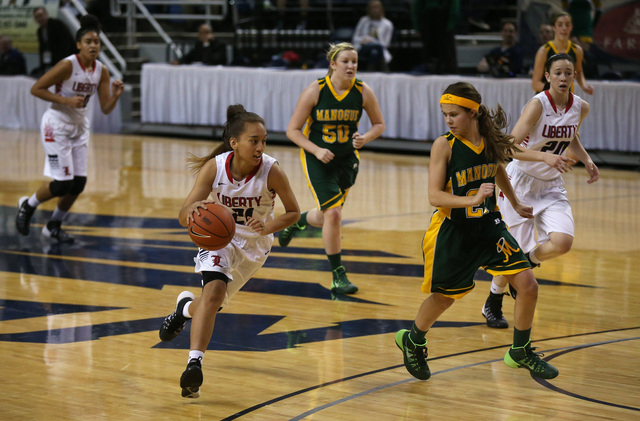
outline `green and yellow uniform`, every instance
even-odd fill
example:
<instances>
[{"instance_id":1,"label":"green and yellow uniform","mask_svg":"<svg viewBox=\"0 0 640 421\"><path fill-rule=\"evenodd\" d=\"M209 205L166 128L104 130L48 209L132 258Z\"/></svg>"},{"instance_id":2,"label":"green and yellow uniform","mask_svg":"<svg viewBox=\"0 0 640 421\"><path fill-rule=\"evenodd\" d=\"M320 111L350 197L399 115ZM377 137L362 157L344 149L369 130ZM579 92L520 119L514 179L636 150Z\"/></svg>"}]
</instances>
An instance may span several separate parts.
<instances>
[{"instance_id":1,"label":"green and yellow uniform","mask_svg":"<svg viewBox=\"0 0 640 421\"><path fill-rule=\"evenodd\" d=\"M353 146L353 134L356 133L363 109L362 81L354 78L350 87L342 95L337 95L329 76L319 79L319 96L317 105L313 108L307 120L303 133L313 143L334 153L335 157L331 162L325 164L320 161L311 153L301 150L301 160L308 182L318 206L322 210L343 205L349 189L354 184L359 168L359 154Z\"/></svg>"},{"instance_id":2,"label":"green and yellow uniform","mask_svg":"<svg viewBox=\"0 0 640 421\"><path fill-rule=\"evenodd\" d=\"M478 268L482 267L492 275L506 275L515 274L530 268L530 264L516 241L512 236L502 218L496 203L496 198L493 194L480 205L464 208L438 208L432 215L430 225L423 239L423 253L425 264L425 277L422 287L423 292L438 292L453 298L461 298L475 287L474 276ZM482 183L494 183L498 168L498 163L488 161L484 152L484 139L478 148L465 139L448 132L445 136L452 150L450 160L447 166L447 182L445 191L458 196L471 196L476 195Z\"/></svg>"}]
</instances>

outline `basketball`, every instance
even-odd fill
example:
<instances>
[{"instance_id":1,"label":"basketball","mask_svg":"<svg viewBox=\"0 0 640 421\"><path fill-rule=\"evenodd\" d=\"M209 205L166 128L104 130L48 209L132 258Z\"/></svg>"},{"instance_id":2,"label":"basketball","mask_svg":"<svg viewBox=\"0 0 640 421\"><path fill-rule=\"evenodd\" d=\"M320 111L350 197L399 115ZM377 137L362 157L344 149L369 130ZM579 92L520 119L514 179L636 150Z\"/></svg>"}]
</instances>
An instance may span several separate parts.
<instances>
[{"instance_id":1,"label":"basketball","mask_svg":"<svg viewBox=\"0 0 640 421\"><path fill-rule=\"evenodd\" d=\"M236 226L234 218L231 212L225 207L221 205L212 203L207 203L207 209L199 208L200 215L194 212L190 223L188 229L191 240L199 247L208 250L218 250L223 248L230 243L235 233Z\"/></svg>"}]
</instances>

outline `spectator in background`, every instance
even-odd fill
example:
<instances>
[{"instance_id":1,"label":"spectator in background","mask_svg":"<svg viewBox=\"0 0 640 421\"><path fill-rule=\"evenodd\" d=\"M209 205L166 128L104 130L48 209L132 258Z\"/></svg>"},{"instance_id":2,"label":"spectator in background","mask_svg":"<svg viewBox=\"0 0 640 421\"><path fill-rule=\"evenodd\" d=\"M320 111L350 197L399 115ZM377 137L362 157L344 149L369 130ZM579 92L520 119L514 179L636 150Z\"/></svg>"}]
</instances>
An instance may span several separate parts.
<instances>
[{"instance_id":1,"label":"spectator in background","mask_svg":"<svg viewBox=\"0 0 640 421\"><path fill-rule=\"evenodd\" d=\"M573 28L571 16L566 12L562 11L553 15L551 21L554 31L554 39L539 47L536 54L532 76L532 89L537 93L542 91L547 81L544 75L546 70L544 67L547 60L552 56L559 53L565 53L570 55L575 62L575 67L576 75L575 80L586 94L593 95L594 91L593 87L587 83L583 70L584 51L580 45L575 44L570 41L570 35ZM570 90L573 92L573 83Z\"/></svg>"},{"instance_id":2,"label":"spectator in background","mask_svg":"<svg viewBox=\"0 0 640 421\"><path fill-rule=\"evenodd\" d=\"M27 71L26 66L26 61L24 56L18 49L13 47L10 37L6 36L0 36L0 75L26 75Z\"/></svg>"},{"instance_id":3,"label":"spectator in background","mask_svg":"<svg viewBox=\"0 0 640 421\"><path fill-rule=\"evenodd\" d=\"M571 16L573 25L573 29L571 35L577 37L580 42L589 44L593 43L593 30L596 22L601 12L601 0L563 0L562 3L563 9L567 11Z\"/></svg>"},{"instance_id":4,"label":"spectator in background","mask_svg":"<svg viewBox=\"0 0 640 421\"><path fill-rule=\"evenodd\" d=\"M478 72L483 73L488 73L495 77L515 77L523 72L523 54L522 50L516 41L516 25L510 21L503 24L501 31L502 42L500 46L493 49L480 61L477 67Z\"/></svg>"},{"instance_id":5,"label":"spectator in background","mask_svg":"<svg viewBox=\"0 0 640 421\"><path fill-rule=\"evenodd\" d=\"M304 30L307 26L307 22L309 7L309 0L299 0L299 9L300 13L298 22L295 28L299 30ZM276 29L284 29L285 16L286 6L287 0L277 0L276 6L279 14L279 18L278 23Z\"/></svg>"},{"instance_id":6,"label":"spectator in background","mask_svg":"<svg viewBox=\"0 0 640 421\"><path fill-rule=\"evenodd\" d=\"M542 46L553 39L554 35L553 27L548 23L541 23L539 29L539 41Z\"/></svg>"},{"instance_id":7,"label":"spectator in background","mask_svg":"<svg viewBox=\"0 0 640 421\"><path fill-rule=\"evenodd\" d=\"M598 63L595 55L591 53L592 44L586 41L582 41L576 36L571 36L570 40L573 44L578 45L582 47L584 56L583 57L582 67L585 78L592 79L598 79L599 77Z\"/></svg>"},{"instance_id":8,"label":"spectator in background","mask_svg":"<svg viewBox=\"0 0 640 421\"><path fill-rule=\"evenodd\" d=\"M425 67L426 72L437 74L454 74L458 73L455 43L455 30L460 12L460 0L412 0L412 17L414 28L419 34L422 42Z\"/></svg>"},{"instance_id":9,"label":"spectator in background","mask_svg":"<svg viewBox=\"0 0 640 421\"><path fill-rule=\"evenodd\" d=\"M376 71L388 71L388 64L391 60L392 56L388 49L390 44L394 29L393 23L385 17L383 5L380 0L370 0L367 6L367 15L360 18L353 34L352 43L358 51L359 64L363 70Z\"/></svg>"},{"instance_id":10,"label":"spectator in background","mask_svg":"<svg viewBox=\"0 0 640 421\"><path fill-rule=\"evenodd\" d=\"M185 55L179 60L172 61L171 64L184 64L201 63L207 65L226 65L227 61L226 44L216 40L213 34L212 28L208 23L204 23L199 26L198 33L198 39L195 43L194 47Z\"/></svg>"},{"instance_id":11,"label":"spectator in background","mask_svg":"<svg viewBox=\"0 0 640 421\"><path fill-rule=\"evenodd\" d=\"M45 7L38 7L33 11L34 20L38 23L39 27L37 31L37 35L39 44L39 51L40 65L36 72L37 77L50 69L62 59L74 54L78 51L74 39L66 26L62 21L50 17Z\"/></svg>"}]
</instances>

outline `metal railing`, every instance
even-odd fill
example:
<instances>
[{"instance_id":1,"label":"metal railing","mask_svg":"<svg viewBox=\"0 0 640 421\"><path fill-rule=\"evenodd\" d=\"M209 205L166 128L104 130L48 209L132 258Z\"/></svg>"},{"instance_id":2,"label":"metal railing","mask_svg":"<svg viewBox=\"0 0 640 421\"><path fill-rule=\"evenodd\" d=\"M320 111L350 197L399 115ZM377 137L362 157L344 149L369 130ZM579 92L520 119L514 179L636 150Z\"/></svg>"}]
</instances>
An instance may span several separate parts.
<instances>
[{"instance_id":1,"label":"metal railing","mask_svg":"<svg viewBox=\"0 0 640 421\"><path fill-rule=\"evenodd\" d=\"M149 13L147 6L173 6L182 10L180 13L165 13L166 10L153 13L154 18L158 20L189 20L212 21L222 21L226 16L228 8L227 0L110 0L111 12L112 16L123 16L123 8L128 10L131 3L135 3L140 12L134 12L133 18L148 18L143 9ZM204 11L196 13L184 13L185 7L188 11L192 8L196 8Z\"/></svg>"}]
</instances>

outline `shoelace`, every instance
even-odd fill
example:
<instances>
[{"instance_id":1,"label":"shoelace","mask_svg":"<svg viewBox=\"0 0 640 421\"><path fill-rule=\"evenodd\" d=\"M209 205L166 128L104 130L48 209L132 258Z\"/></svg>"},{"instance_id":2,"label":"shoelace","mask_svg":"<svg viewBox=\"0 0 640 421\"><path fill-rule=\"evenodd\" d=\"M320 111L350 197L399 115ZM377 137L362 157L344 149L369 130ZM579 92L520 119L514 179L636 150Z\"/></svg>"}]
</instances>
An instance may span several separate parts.
<instances>
[{"instance_id":1,"label":"shoelace","mask_svg":"<svg viewBox=\"0 0 640 421\"><path fill-rule=\"evenodd\" d=\"M410 361L409 361L411 365L416 365L422 367L426 365L426 360L427 352L426 347L420 347L416 346L414 349L410 354Z\"/></svg>"},{"instance_id":2,"label":"shoelace","mask_svg":"<svg viewBox=\"0 0 640 421\"><path fill-rule=\"evenodd\" d=\"M175 323L173 322L178 322L176 313L173 313L167 317L164 321L163 323L166 329L175 328L173 329L177 329L181 328L179 323ZM176 326L172 325L176 324Z\"/></svg>"},{"instance_id":3,"label":"shoelace","mask_svg":"<svg viewBox=\"0 0 640 421\"><path fill-rule=\"evenodd\" d=\"M415 354L415 358L411 358L411 364L417 364L421 366L427 365L426 364L427 351L426 344L426 340L424 344L420 345L415 344L409 336L407 341L413 343L413 350L409 349L414 356Z\"/></svg>"},{"instance_id":4,"label":"shoelace","mask_svg":"<svg viewBox=\"0 0 640 421\"><path fill-rule=\"evenodd\" d=\"M546 364L541 358L544 357L544 353L540 352L537 353L533 351L538 348L532 347L526 356L522 364L526 366L531 368L534 372L543 372Z\"/></svg>"}]
</instances>

